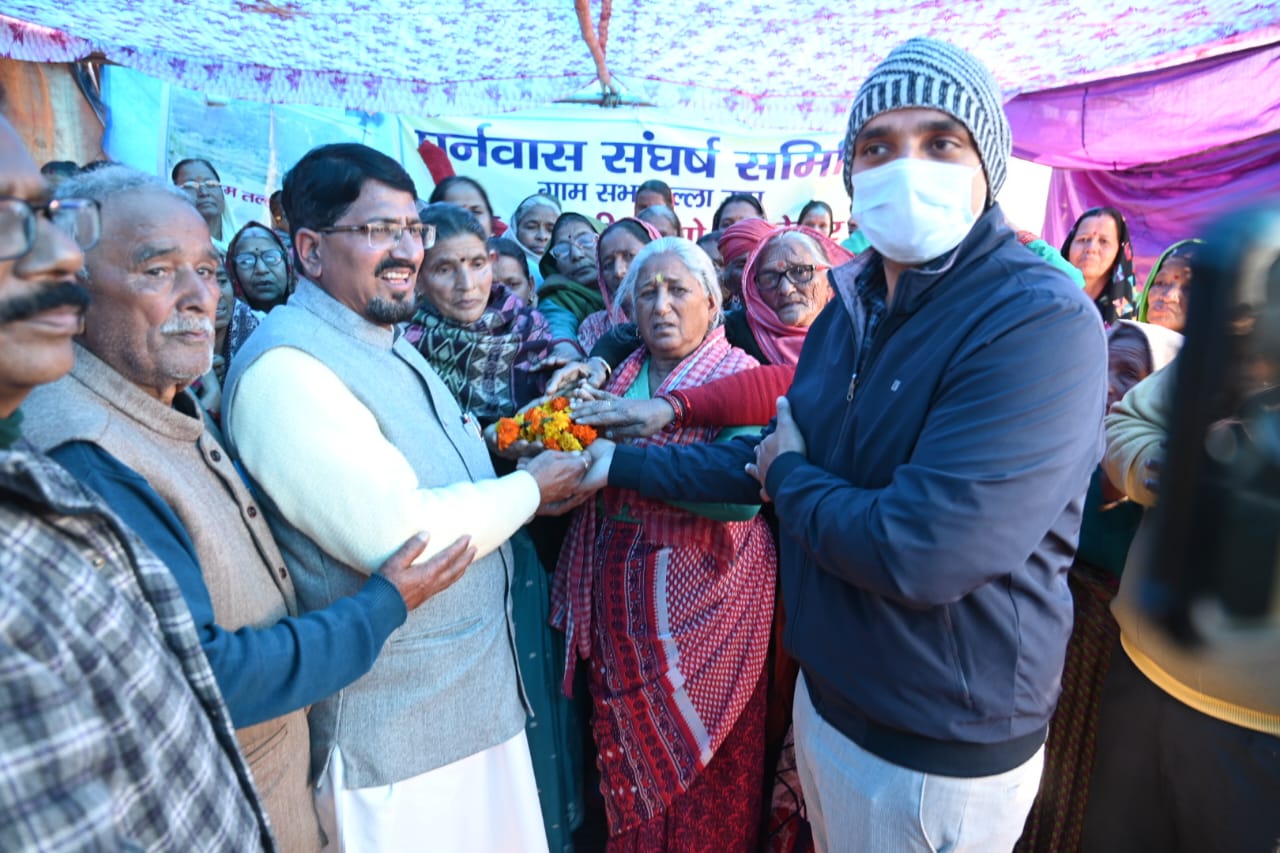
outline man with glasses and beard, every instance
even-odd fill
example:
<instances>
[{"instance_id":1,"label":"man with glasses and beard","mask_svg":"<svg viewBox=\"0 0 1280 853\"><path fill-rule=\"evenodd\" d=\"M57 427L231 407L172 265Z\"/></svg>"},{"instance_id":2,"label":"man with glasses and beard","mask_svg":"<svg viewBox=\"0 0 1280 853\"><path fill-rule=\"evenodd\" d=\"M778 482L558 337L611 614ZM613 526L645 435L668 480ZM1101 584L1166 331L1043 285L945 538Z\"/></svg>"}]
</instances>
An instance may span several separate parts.
<instances>
[{"instance_id":1,"label":"man with glasses and beard","mask_svg":"<svg viewBox=\"0 0 1280 853\"><path fill-rule=\"evenodd\" d=\"M397 162L361 144L335 144L311 150L284 178L284 203L302 279L287 304L272 311L238 354L229 374L222 415L229 440L254 482L293 575L303 609L320 608L364 582L370 570L408 534L425 528L436 544L469 533L479 556L458 582L411 615L367 676L312 709L310 718L317 803L329 839L341 849L378 850L546 850L546 843L524 728L526 715L516 660L508 591L514 566L507 540L540 506L568 497L588 466L585 454L547 453L513 473L497 478L478 427L397 326L414 315L416 273L435 234L418 219L414 182Z\"/></svg>"},{"instance_id":2,"label":"man with glasses and beard","mask_svg":"<svg viewBox=\"0 0 1280 853\"><path fill-rule=\"evenodd\" d=\"M76 176L59 187L58 195L84 198L101 207L105 224L101 242L86 253L79 279L91 296L70 375L33 393L26 407L27 436L101 496L168 566L181 587L282 850L319 850L321 839L308 783L309 737L305 709L367 673L385 641L416 605L460 576L470 559L465 539L444 550L437 561L410 568L423 543L411 534L378 574L322 612L299 616L291 577L254 498L218 440L206 427L199 405L186 387L210 369L217 299L216 258L204 220L181 193L159 179L119 165ZM117 469L122 463L138 475L122 479Z\"/></svg>"},{"instance_id":3,"label":"man with glasses and beard","mask_svg":"<svg viewBox=\"0 0 1280 853\"><path fill-rule=\"evenodd\" d=\"M213 676L173 576L106 505L21 437L22 405L31 389L62 377L73 365L73 345L89 295L75 281L85 250L97 242L101 219L95 201L73 197L49 201L49 188L9 123L0 117L0 577L0 823L0 849L274 850L274 843ZM122 479L135 476L118 462L113 473Z\"/></svg>"}]
</instances>

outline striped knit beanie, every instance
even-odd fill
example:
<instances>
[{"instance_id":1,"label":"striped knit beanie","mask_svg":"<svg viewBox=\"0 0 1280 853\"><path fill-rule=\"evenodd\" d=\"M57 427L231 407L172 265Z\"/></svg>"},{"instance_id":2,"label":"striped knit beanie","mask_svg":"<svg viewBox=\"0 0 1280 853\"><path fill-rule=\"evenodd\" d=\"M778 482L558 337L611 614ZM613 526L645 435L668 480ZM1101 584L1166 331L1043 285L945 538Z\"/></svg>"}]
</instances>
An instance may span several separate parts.
<instances>
[{"instance_id":1,"label":"striped knit beanie","mask_svg":"<svg viewBox=\"0 0 1280 853\"><path fill-rule=\"evenodd\" d=\"M987 69L972 55L948 43L928 38L913 38L894 48L861 85L853 103L846 136L843 176L846 189L852 196L851 173L855 140L862 127L871 119L885 112L905 108L930 108L946 113L965 125L973 138L987 178L990 198L994 198L1005 180L1007 163L1012 151L1011 129L1004 111L999 85Z\"/></svg>"}]
</instances>

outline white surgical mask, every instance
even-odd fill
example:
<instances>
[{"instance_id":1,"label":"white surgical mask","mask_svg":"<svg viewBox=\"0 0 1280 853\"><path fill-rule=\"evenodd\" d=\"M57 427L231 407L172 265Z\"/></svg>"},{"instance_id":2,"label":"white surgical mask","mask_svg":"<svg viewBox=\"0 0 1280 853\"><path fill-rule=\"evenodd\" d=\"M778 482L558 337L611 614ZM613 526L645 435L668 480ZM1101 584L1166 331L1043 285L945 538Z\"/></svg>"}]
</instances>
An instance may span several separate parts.
<instances>
[{"instance_id":1,"label":"white surgical mask","mask_svg":"<svg viewBox=\"0 0 1280 853\"><path fill-rule=\"evenodd\" d=\"M903 265L915 265L938 257L957 246L968 233L976 218L972 205L972 183L975 167L905 157L853 175L852 217L873 247L884 257Z\"/></svg>"}]
</instances>

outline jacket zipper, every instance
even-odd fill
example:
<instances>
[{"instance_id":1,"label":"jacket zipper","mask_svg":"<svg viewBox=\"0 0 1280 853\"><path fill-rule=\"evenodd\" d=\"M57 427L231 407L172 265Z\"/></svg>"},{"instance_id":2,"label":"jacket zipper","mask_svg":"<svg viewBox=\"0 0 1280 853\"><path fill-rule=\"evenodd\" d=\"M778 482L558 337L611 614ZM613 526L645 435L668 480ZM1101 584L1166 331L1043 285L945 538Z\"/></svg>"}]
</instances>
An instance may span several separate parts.
<instances>
[{"instance_id":1,"label":"jacket zipper","mask_svg":"<svg viewBox=\"0 0 1280 853\"><path fill-rule=\"evenodd\" d=\"M884 319L874 335L872 345L866 356L865 365L857 364L852 372L846 394L846 411L837 440L832 447L833 454L841 453L840 449L846 446L848 433L851 426L853 405L855 401L860 377L874 366L876 359L886 340L903 322L902 315L891 315ZM834 462L834 457L827 459L828 463Z\"/></svg>"}]
</instances>

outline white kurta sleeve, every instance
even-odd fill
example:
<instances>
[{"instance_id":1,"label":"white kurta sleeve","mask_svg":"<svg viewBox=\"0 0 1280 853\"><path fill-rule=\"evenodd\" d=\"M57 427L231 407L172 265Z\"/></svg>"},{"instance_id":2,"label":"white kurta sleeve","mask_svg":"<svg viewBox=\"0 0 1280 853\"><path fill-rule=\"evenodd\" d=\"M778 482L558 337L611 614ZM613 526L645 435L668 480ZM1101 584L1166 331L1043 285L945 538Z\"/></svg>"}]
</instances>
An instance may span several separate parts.
<instances>
[{"instance_id":1,"label":"white kurta sleeve","mask_svg":"<svg viewBox=\"0 0 1280 853\"><path fill-rule=\"evenodd\" d=\"M533 476L521 470L500 478L431 488L423 487L405 456L383 435L373 415L323 362L297 349L280 346L262 355L242 374L228 418L239 458L259 487L267 493L285 518L339 560L371 573L406 540L421 530L431 535L419 562L426 560L464 535L470 535L480 558L498 548L535 512L541 498Z\"/></svg>"}]
</instances>

